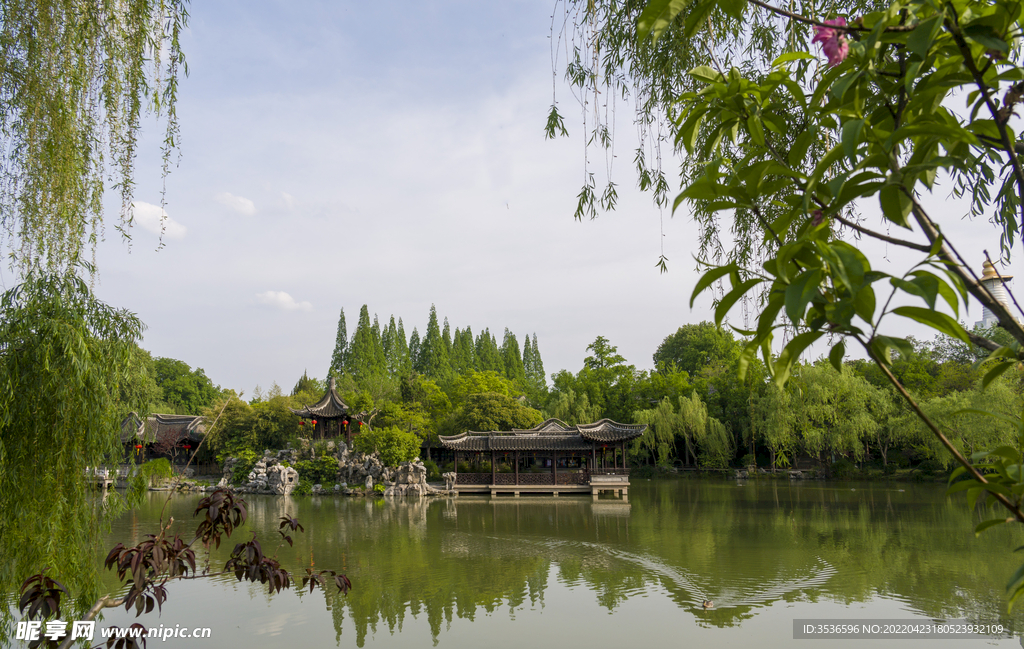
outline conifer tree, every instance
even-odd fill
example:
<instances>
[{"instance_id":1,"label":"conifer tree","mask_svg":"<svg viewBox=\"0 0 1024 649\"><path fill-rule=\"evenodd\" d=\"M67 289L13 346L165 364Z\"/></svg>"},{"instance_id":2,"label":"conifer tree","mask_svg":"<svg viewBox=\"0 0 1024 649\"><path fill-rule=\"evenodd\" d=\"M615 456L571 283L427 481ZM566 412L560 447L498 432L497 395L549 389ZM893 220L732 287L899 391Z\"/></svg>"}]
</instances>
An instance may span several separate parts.
<instances>
[{"instance_id":1,"label":"conifer tree","mask_svg":"<svg viewBox=\"0 0 1024 649\"><path fill-rule=\"evenodd\" d=\"M346 370L346 366L348 353L348 339L344 309L341 308L337 329L336 342L329 369L327 373L328 378L341 376Z\"/></svg>"},{"instance_id":2,"label":"conifer tree","mask_svg":"<svg viewBox=\"0 0 1024 649\"><path fill-rule=\"evenodd\" d=\"M419 357L420 359L421 343L420 336L416 327L415 326L409 341L409 358L411 368L416 369L420 366Z\"/></svg>"},{"instance_id":3,"label":"conifer tree","mask_svg":"<svg viewBox=\"0 0 1024 649\"><path fill-rule=\"evenodd\" d=\"M350 345L348 364L348 371L357 381L364 380L382 373L384 368L379 361L383 356L383 351L378 356L379 334L374 336L374 328L370 321L367 306L363 305L361 309L358 324Z\"/></svg>"},{"instance_id":4,"label":"conifer tree","mask_svg":"<svg viewBox=\"0 0 1024 649\"><path fill-rule=\"evenodd\" d=\"M534 333L532 339L532 359L531 366L527 372L527 380L545 392L547 388L547 381L536 333Z\"/></svg>"},{"instance_id":5,"label":"conifer tree","mask_svg":"<svg viewBox=\"0 0 1024 649\"><path fill-rule=\"evenodd\" d=\"M381 337L385 361L386 370L389 376L395 376L395 360L397 349L397 326L393 315L392 314L388 326L383 329Z\"/></svg>"},{"instance_id":6,"label":"conifer tree","mask_svg":"<svg viewBox=\"0 0 1024 649\"><path fill-rule=\"evenodd\" d=\"M443 340L434 305L432 305L430 311L427 330L421 342L418 363L414 367L420 373L435 379L443 377L450 372L450 364L448 354Z\"/></svg>"},{"instance_id":7,"label":"conifer tree","mask_svg":"<svg viewBox=\"0 0 1024 649\"><path fill-rule=\"evenodd\" d=\"M470 370L475 369L474 352L474 343L471 329L467 327L463 330L456 329L453 342L453 350L451 358L452 369L457 373L461 375Z\"/></svg>"},{"instance_id":8,"label":"conifer tree","mask_svg":"<svg viewBox=\"0 0 1024 649\"><path fill-rule=\"evenodd\" d=\"M377 371L382 374L387 371L387 360L383 345L383 336L377 315L375 313L373 323L372 329L374 348L373 346L374 358L374 366Z\"/></svg>"},{"instance_id":9,"label":"conifer tree","mask_svg":"<svg viewBox=\"0 0 1024 649\"><path fill-rule=\"evenodd\" d=\"M540 404L547 400L547 388L543 366L537 344L536 333L531 341L530 335L525 337L523 352L523 363L526 380L527 395L533 404Z\"/></svg>"},{"instance_id":10,"label":"conifer tree","mask_svg":"<svg viewBox=\"0 0 1024 649\"><path fill-rule=\"evenodd\" d=\"M504 371L506 378L520 386L525 386L526 380L523 362L518 342L514 334L506 328L501 349L501 356L504 367Z\"/></svg>"},{"instance_id":11,"label":"conifer tree","mask_svg":"<svg viewBox=\"0 0 1024 649\"><path fill-rule=\"evenodd\" d=\"M404 376L410 373L412 369L411 351L409 342L405 334L403 321L399 317L397 328L397 334L395 340L397 345L396 350L395 376Z\"/></svg>"},{"instance_id":12,"label":"conifer tree","mask_svg":"<svg viewBox=\"0 0 1024 649\"><path fill-rule=\"evenodd\" d=\"M442 340L449 360L451 359L453 344L449 323L447 317L445 317L442 332Z\"/></svg>"},{"instance_id":13,"label":"conifer tree","mask_svg":"<svg viewBox=\"0 0 1024 649\"><path fill-rule=\"evenodd\" d=\"M504 375L504 364L495 339L490 333L488 328L485 328L477 338L475 346L475 354L476 366L479 371L493 371Z\"/></svg>"}]
</instances>

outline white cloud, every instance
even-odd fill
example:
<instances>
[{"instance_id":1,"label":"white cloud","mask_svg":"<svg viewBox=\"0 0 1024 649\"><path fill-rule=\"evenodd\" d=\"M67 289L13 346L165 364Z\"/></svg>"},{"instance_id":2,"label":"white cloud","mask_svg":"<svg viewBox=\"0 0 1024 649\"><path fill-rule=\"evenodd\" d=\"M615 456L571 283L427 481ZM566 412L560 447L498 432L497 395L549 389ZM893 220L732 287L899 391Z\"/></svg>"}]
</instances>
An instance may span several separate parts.
<instances>
[{"instance_id":1,"label":"white cloud","mask_svg":"<svg viewBox=\"0 0 1024 649\"><path fill-rule=\"evenodd\" d=\"M251 216L255 214L256 210L254 203L249 199L226 192L218 193L214 198L216 201L238 213L247 216Z\"/></svg>"},{"instance_id":2,"label":"white cloud","mask_svg":"<svg viewBox=\"0 0 1024 649\"><path fill-rule=\"evenodd\" d=\"M296 199L290 194L283 191L281 195L287 209L290 211L294 209L296 203Z\"/></svg>"},{"instance_id":3,"label":"white cloud","mask_svg":"<svg viewBox=\"0 0 1024 649\"><path fill-rule=\"evenodd\" d=\"M132 202L135 222L146 230L158 235L162 232L165 239L183 239L188 229L173 219L159 206L140 201Z\"/></svg>"},{"instance_id":4,"label":"white cloud","mask_svg":"<svg viewBox=\"0 0 1024 649\"><path fill-rule=\"evenodd\" d=\"M262 304L288 311L293 310L312 311L312 306L309 301L297 302L292 296L286 292L280 291L267 291L256 295L257 300Z\"/></svg>"}]
</instances>

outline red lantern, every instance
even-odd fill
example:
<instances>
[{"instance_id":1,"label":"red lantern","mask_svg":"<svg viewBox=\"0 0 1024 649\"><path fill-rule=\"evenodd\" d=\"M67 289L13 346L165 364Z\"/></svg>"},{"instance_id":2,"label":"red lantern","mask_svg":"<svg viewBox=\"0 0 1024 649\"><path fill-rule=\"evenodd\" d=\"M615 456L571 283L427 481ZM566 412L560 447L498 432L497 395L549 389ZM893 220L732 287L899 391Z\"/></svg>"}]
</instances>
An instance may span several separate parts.
<instances>
[{"instance_id":1,"label":"red lantern","mask_svg":"<svg viewBox=\"0 0 1024 649\"><path fill-rule=\"evenodd\" d=\"M304 426L305 422L301 420L300 420L299 424L300 426Z\"/></svg>"},{"instance_id":2,"label":"red lantern","mask_svg":"<svg viewBox=\"0 0 1024 649\"><path fill-rule=\"evenodd\" d=\"M317 424L317 420L313 419L315 420L312 420L312 424L315 426Z\"/></svg>"},{"instance_id":3,"label":"red lantern","mask_svg":"<svg viewBox=\"0 0 1024 649\"><path fill-rule=\"evenodd\" d=\"M184 449L189 450L192 448L190 444L187 444L183 446Z\"/></svg>"},{"instance_id":4,"label":"red lantern","mask_svg":"<svg viewBox=\"0 0 1024 649\"><path fill-rule=\"evenodd\" d=\"M144 447L140 444L136 444L135 447L136 450L139 450L143 448Z\"/></svg>"},{"instance_id":5,"label":"red lantern","mask_svg":"<svg viewBox=\"0 0 1024 649\"><path fill-rule=\"evenodd\" d=\"M361 428L364 424L364 422L360 421L359 424L359 425Z\"/></svg>"}]
</instances>

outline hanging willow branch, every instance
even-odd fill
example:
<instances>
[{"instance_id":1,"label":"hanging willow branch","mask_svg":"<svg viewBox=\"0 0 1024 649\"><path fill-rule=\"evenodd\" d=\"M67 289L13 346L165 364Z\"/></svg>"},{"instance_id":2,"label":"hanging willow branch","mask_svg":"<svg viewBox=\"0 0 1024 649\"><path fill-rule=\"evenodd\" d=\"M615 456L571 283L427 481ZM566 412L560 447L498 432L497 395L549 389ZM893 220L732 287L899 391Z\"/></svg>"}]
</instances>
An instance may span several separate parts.
<instances>
[{"instance_id":1,"label":"hanging willow branch","mask_svg":"<svg viewBox=\"0 0 1024 649\"><path fill-rule=\"evenodd\" d=\"M107 181L120 194L121 208L114 227L128 239L133 219L132 209L133 175L140 118L145 108L165 119L163 155L165 177L179 136L176 108L179 72L187 71L179 40L187 22L186 0L4 0L0 7L0 247L8 250L14 267L23 272L32 267L45 267L49 272L71 270L87 250L94 256L96 243L104 236L102 201Z\"/></svg>"}]
</instances>

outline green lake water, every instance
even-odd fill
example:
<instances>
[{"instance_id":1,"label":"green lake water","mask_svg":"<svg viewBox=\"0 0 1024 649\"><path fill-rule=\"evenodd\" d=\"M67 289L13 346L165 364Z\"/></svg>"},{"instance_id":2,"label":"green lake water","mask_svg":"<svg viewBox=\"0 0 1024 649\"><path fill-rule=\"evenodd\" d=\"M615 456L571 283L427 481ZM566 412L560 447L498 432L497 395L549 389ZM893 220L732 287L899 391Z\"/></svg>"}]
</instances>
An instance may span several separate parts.
<instances>
[{"instance_id":1,"label":"green lake water","mask_svg":"<svg viewBox=\"0 0 1024 649\"><path fill-rule=\"evenodd\" d=\"M250 520L214 554L213 568L221 568L231 547L255 532L269 555L278 545L279 516L296 516L306 529L278 551L279 561L298 575L309 565L346 572L354 585L350 594L290 591L268 596L266 587L219 577L171 584L161 617L151 614L138 620L149 626L211 627L211 639L150 641L150 647L217 647L275 648L299 642L304 647L683 647L893 647L936 646L936 640L794 640L793 619L967 620L1005 626L1003 637L941 641L939 646L1022 646L1024 615L1006 615L1004 584L1024 557L1011 551L1024 543L1021 526L997 528L975 539L972 529L980 514L969 511L963 498L946 498L943 485L677 480L634 482L627 502L586 497L468 498L423 500L367 500L359 498L246 496ZM109 542L135 543L155 528L167 494L151 493L146 504L115 522ZM191 515L199 496L174 496L167 507L183 534L195 528ZM101 625L129 625L136 617L109 608ZM709 611L701 607L705 598L715 603Z\"/></svg>"}]
</instances>

